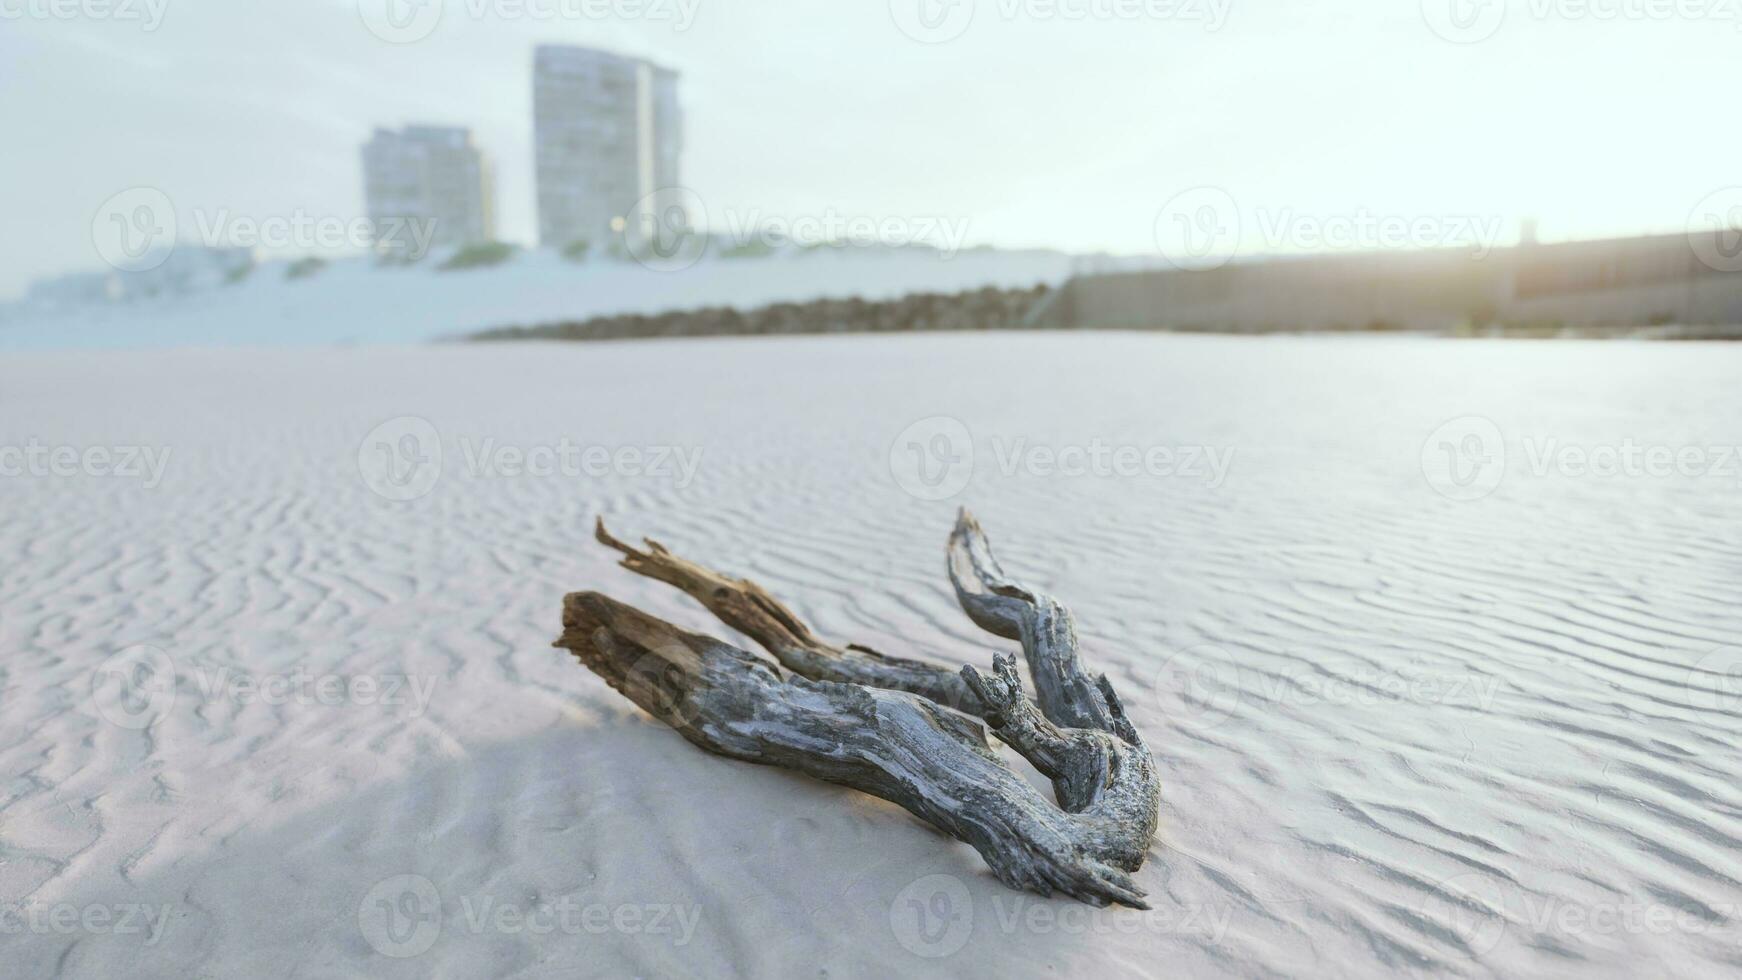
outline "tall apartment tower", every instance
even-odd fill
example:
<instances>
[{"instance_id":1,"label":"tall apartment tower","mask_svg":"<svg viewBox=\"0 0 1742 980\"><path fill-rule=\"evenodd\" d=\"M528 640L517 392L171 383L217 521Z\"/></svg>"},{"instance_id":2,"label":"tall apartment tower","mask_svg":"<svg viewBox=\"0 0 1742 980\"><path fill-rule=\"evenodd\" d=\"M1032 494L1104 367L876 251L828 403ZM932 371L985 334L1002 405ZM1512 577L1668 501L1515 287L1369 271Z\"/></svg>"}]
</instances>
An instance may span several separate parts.
<instances>
[{"instance_id":1,"label":"tall apartment tower","mask_svg":"<svg viewBox=\"0 0 1742 980\"><path fill-rule=\"evenodd\" d=\"M682 118L677 96L679 74L645 60L593 49L548 45L535 49L534 104L539 232L541 245L561 248L581 240L597 246L632 219L636 207L661 213L671 206L681 207L679 165L682 148Z\"/></svg>"},{"instance_id":2,"label":"tall apartment tower","mask_svg":"<svg viewBox=\"0 0 1742 980\"><path fill-rule=\"evenodd\" d=\"M367 211L378 239L377 247L387 251L408 250L416 243L416 233L406 222L433 222L432 246L464 246L494 239L493 175L486 159L473 143L470 131L462 127L408 126L400 131L378 128L362 150Z\"/></svg>"}]
</instances>

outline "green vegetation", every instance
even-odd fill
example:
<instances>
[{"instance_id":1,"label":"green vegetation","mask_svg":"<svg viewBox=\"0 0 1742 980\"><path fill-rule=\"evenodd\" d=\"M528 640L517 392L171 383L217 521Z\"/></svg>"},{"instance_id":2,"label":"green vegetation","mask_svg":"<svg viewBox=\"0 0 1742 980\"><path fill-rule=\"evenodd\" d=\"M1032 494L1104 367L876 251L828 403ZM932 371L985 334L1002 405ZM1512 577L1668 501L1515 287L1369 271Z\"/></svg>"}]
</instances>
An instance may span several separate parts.
<instances>
[{"instance_id":1,"label":"green vegetation","mask_svg":"<svg viewBox=\"0 0 1742 980\"><path fill-rule=\"evenodd\" d=\"M773 253L775 249L765 241L758 238L755 238L726 247L721 253L721 259L757 258L764 257Z\"/></svg>"},{"instance_id":2,"label":"green vegetation","mask_svg":"<svg viewBox=\"0 0 1742 980\"><path fill-rule=\"evenodd\" d=\"M293 262L288 268L286 274L286 280L297 280L311 277L325 268L328 263L323 259L316 257L307 257Z\"/></svg>"},{"instance_id":3,"label":"green vegetation","mask_svg":"<svg viewBox=\"0 0 1742 980\"><path fill-rule=\"evenodd\" d=\"M376 263L378 267L389 268L409 267L418 264L424 256L410 249L395 248L381 251L378 255Z\"/></svg>"},{"instance_id":4,"label":"green vegetation","mask_svg":"<svg viewBox=\"0 0 1742 980\"><path fill-rule=\"evenodd\" d=\"M515 246L504 242L488 242L463 247L439 267L441 271L448 271L490 267L502 264L514 256L517 250Z\"/></svg>"}]
</instances>

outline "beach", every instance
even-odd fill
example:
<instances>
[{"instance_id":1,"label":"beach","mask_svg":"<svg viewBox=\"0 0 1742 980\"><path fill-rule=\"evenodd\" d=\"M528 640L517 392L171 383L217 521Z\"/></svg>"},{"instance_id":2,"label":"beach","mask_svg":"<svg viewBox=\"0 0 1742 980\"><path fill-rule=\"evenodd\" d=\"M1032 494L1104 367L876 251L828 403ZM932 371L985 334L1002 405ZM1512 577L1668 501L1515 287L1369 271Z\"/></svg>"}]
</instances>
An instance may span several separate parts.
<instances>
[{"instance_id":1,"label":"beach","mask_svg":"<svg viewBox=\"0 0 1742 980\"><path fill-rule=\"evenodd\" d=\"M0 956L16 976L1062 976L1721 975L1742 967L1742 390L1734 345L1040 333L354 348L26 352L0 362ZM972 850L879 800L792 774L704 755L551 645L564 593L596 589L675 623L752 648L675 590L622 570L592 538L594 520L764 585L828 639L957 667L1013 649L967 621L944 576L944 542L959 506L979 515L1009 572L1070 605L1086 662L1117 687L1162 772L1161 824L1138 880L1153 909L1104 909L1005 889Z\"/></svg>"}]
</instances>

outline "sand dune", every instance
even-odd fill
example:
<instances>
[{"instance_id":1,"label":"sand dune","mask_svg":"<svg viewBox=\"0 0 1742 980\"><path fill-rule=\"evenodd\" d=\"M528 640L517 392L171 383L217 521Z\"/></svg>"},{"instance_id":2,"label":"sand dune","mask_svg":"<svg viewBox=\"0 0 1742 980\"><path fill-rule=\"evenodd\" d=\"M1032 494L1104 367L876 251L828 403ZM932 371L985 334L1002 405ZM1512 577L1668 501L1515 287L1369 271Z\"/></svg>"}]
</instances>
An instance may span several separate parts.
<instances>
[{"instance_id":1,"label":"sand dune","mask_svg":"<svg viewBox=\"0 0 1742 980\"><path fill-rule=\"evenodd\" d=\"M1742 460L1718 458L1742 439L1737 351L1722 346L1109 335L777 339L280 352L27 353L0 363L0 500L0 960L14 976L1057 976L1728 975L1742 965L1742 509ZM703 756L549 646L564 591L598 588L693 629L720 628L678 593L618 569L589 536L593 516L764 583L828 637L953 664L985 664L1000 646L953 607L941 555L955 506L978 512L1011 569L1074 606L1086 656L1121 688L1164 773L1162 825L1140 880L1154 911L1100 910L1003 889L972 852L881 802L784 773ZM1564 449L1600 460L1629 446L1704 461L1698 472L1592 474ZM128 449L162 463L158 478L111 473Z\"/></svg>"},{"instance_id":2,"label":"sand dune","mask_svg":"<svg viewBox=\"0 0 1742 980\"><path fill-rule=\"evenodd\" d=\"M527 251L500 266L444 271L435 259L411 268L382 268L366 257L337 260L310 278L287 279L285 261L265 263L241 282L152 299L54 310L22 304L0 307L0 350L36 350L242 346L328 346L336 344L412 344L504 327L565 322L618 314L651 314L725 306L746 310L777 303L851 297L882 301L919 293L957 293L984 287L1021 288L1062 283L1069 276L1074 260L1065 253L1041 250L970 250L957 254L915 250L822 249L811 253L740 259L707 258L681 269L651 268L630 262L596 261L577 265L548 250Z\"/></svg>"}]
</instances>

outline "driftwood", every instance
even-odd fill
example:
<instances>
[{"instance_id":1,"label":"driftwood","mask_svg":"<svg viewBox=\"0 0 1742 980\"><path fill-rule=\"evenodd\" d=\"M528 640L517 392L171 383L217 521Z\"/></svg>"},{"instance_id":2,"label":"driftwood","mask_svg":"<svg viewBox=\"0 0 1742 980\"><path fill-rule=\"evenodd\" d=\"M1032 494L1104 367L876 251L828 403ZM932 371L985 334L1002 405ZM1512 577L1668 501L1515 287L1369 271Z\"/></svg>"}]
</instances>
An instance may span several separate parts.
<instances>
[{"instance_id":1,"label":"driftwood","mask_svg":"<svg viewBox=\"0 0 1742 980\"><path fill-rule=\"evenodd\" d=\"M645 552L615 540L599 522L597 539L624 554L623 567L680 588L768 651L780 666L726 643L679 628L595 592L565 596L562 635L556 642L624 695L704 750L741 760L791 769L884 798L976 849L1004 884L1045 894L1060 892L1090 903L1148 907L1129 873L1141 867L1157 822L1160 786L1153 761L1104 674L1091 680L1080 662L1070 613L1056 600L1007 579L976 521L963 511L949 540L949 572L961 605L975 623L997 636L1020 641L1036 686L1035 700L1027 698L1013 656L996 655L989 677L968 665L959 672L854 646L839 647L822 642L793 613L754 583L721 575L647 540ZM1056 806L1001 761L985 737L987 728L1053 782Z\"/></svg>"}]
</instances>

